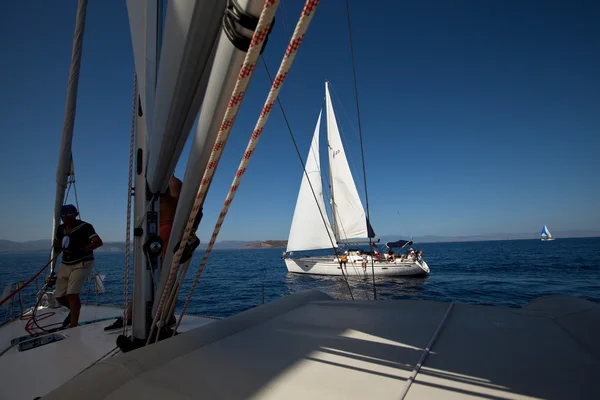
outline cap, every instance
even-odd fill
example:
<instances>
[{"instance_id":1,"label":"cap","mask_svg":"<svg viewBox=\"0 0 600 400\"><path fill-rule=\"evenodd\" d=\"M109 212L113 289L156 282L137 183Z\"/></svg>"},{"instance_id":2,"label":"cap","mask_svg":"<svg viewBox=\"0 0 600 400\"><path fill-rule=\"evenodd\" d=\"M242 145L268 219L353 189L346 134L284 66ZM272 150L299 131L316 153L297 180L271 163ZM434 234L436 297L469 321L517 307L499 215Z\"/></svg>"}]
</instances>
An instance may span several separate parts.
<instances>
[{"instance_id":1,"label":"cap","mask_svg":"<svg viewBox=\"0 0 600 400\"><path fill-rule=\"evenodd\" d=\"M70 204L66 204L68 205L63 205L61 209L61 215L69 215L77 214L77 209L74 205Z\"/></svg>"}]
</instances>

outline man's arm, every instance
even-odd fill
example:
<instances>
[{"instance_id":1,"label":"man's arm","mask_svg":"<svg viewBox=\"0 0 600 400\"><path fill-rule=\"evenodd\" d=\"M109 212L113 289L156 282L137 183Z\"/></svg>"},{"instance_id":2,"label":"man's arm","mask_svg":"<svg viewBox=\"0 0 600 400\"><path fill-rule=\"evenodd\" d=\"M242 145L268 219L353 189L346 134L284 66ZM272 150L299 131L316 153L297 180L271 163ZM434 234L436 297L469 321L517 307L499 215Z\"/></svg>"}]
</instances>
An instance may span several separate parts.
<instances>
[{"instance_id":1,"label":"man's arm","mask_svg":"<svg viewBox=\"0 0 600 400\"><path fill-rule=\"evenodd\" d=\"M86 251L92 251L102 246L103 242L99 236L96 232L92 225L88 223L86 235L87 233L89 238L90 242L85 248Z\"/></svg>"},{"instance_id":2,"label":"man's arm","mask_svg":"<svg viewBox=\"0 0 600 400\"><path fill-rule=\"evenodd\" d=\"M53 242L54 253L56 254L62 250L62 239L64 235L63 234L59 225L56 230Z\"/></svg>"},{"instance_id":3,"label":"man's arm","mask_svg":"<svg viewBox=\"0 0 600 400\"><path fill-rule=\"evenodd\" d=\"M182 181L175 177L172 177L169 182L169 195L173 198L177 200L178 200L181 192L182 186Z\"/></svg>"},{"instance_id":4,"label":"man's arm","mask_svg":"<svg viewBox=\"0 0 600 400\"><path fill-rule=\"evenodd\" d=\"M100 237L96 235L96 236L90 239L91 240L90 244L87 245L86 248L87 251L92 251L102 246L104 244L103 243Z\"/></svg>"},{"instance_id":5,"label":"man's arm","mask_svg":"<svg viewBox=\"0 0 600 400\"><path fill-rule=\"evenodd\" d=\"M60 241L55 238L54 237L53 243L54 253L56 254L61 251L62 247L62 245Z\"/></svg>"}]
</instances>

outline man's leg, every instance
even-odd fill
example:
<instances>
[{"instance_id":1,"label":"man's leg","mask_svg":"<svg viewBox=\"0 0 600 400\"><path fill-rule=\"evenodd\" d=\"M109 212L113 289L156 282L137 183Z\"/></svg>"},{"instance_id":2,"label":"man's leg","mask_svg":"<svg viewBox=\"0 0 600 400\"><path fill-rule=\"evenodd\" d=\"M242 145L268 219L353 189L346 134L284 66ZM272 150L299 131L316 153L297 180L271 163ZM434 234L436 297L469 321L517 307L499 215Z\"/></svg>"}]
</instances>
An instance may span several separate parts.
<instances>
[{"instance_id":1,"label":"man's leg","mask_svg":"<svg viewBox=\"0 0 600 400\"><path fill-rule=\"evenodd\" d=\"M70 328L76 327L78 324L81 306L80 298L79 294L68 294L67 296L70 306Z\"/></svg>"},{"instance_id":2,"label":"man's leg","mask_svg":"<svg viewBox=\"0 0 600 400\"><path fill-rule=\"evenodd\" d=\"M84 261L73 266L69 278L67 290L67 297L69 304L71 318L70 319L70 327L72 328L78 325L81 307L80 294L83 288L85 282L92 270L94 265L94 261Z\"/></svg>"},{"instance_id":3,"label":"man's leg","mask_svg":"<svg viewBox=\"0 0 600 400\"><path fill-rule=\"evenodd\" d=\"M69 277L71 270L71 266L61 263L59 265L55 287L54 295L56 299L60 304L64 306L70 310L70 305L69 300L67 296L67 292ZM70 312L63 322L63 327L69 326L70 322Z\"/></svg>"}]
</instances>

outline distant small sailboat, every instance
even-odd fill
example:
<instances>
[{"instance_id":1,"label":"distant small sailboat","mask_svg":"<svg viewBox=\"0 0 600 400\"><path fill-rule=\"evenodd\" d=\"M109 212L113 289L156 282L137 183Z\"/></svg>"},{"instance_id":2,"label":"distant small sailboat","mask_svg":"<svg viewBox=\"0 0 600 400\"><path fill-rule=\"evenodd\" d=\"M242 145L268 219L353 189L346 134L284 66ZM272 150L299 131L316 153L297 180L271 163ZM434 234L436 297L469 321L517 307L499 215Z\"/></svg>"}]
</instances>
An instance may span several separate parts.
<instances>
[{"instance_id":1,"label":"distant small sailboat","mask_svg":"<svg viewBox=\"0 0 600 400\"><path fill-rule=\"evenodd\" d=\"M541 236L541 240L544 241L548 241L555 240L555 239L552 235L548 229L546 225L544 225L542 229Z\"/></svg>"}]
</instances>

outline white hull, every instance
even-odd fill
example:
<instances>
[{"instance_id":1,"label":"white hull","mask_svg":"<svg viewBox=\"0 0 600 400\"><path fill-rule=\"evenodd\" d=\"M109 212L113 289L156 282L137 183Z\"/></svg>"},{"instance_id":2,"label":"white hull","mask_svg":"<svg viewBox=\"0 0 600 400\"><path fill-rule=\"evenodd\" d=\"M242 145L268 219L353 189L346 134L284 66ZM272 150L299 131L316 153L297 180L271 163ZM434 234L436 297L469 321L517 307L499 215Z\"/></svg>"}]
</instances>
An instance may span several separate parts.
<instances>
[{"instance_id":1,"label":"white hull","mask_svg":"<svg viewBox=\"0 0 600 400\"><path fill-rule=\"evenodd\" d=\"M122 329L105 332L104 327L111 324L117 316L121 316L124 309L112 306L104 306L82 305L80 317L80 326L40 336L37 338L61 337L61 340L20 351L17 345L11 345L11 340L27 336L25 329L28 320L18 319L0 326L0 373L2 377L2 389L0 398L14 400L25 399L30 400L44 395L60 386L99 360L120 354L120 350L116 347L116 338L122 333ZM51 309L47 308L39 308L35 315L40 315L38 324L42 326L62 322L69 312L65 307ZM185 316L177 332L183 332L213 322L214 319L191 316ZM42 319L43 313L56 313L47 318ZM91 322L83 326L82 322Z\"/></svg>"},{"instance_id":2,"label":"white hull","mask_svg":"<svg viewBox=\"0 0 600 400\"><path fill-rule=\"evenodd\" d=\"M398 261L393 262L383 261L375 261L371 266L371 261L367 262L366 272L362 267L362 263L359 261L355 262L349 261L344 269L343 274L350 276L369 276L373 275L380 276L395 276L424 275L428 274L430 270L426 262L422 258L417 261ZM342 270L339 262L330 257L313 257L309 258L285 258L284 261L289 272L305 274L322 275L342 275Z\"/></svg>"},{"instance_id":3,"label":"white hull","mask_svg":"<svg viewBox=\"0 0 600 400\"><path fill-rule=\"evenodd\" d=\"M553 238L542 238L541 241L552 241L556 239L552 237Z\"/></svg>"}]
</instances>

